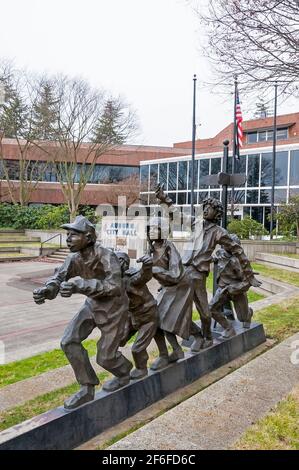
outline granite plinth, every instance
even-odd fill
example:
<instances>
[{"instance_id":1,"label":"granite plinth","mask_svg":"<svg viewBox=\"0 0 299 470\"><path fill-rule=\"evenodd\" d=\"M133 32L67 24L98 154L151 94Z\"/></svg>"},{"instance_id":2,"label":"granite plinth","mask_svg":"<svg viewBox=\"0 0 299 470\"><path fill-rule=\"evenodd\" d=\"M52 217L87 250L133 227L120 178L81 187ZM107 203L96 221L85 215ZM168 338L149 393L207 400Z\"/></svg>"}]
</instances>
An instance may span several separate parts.
<instances>
[{"instance_id":1,"label":"granite plinth","mask_svg":"<svg viewBox=\"0 0 299 470\"><path fill-rule=\"evenodd\" d=\"M94 400L74 410L68 411L61 407L49 411L1 432L0 437L0 450L36 450L41 449L48 450L71 449L81 444L159 400L178 389L191 383L207 373L227 363L262 343L266 340L263 325L253 323L249 329L242 329L240 322L235 322L236 335L226 340L220 338L220 334L214 329L214 343L212 347L195 354L185 353L185 358L157 372L150 372L148 376L138 381L131 381L130 384L112 393L101 391L97 392Z\"/></svg>"}]
</instances>

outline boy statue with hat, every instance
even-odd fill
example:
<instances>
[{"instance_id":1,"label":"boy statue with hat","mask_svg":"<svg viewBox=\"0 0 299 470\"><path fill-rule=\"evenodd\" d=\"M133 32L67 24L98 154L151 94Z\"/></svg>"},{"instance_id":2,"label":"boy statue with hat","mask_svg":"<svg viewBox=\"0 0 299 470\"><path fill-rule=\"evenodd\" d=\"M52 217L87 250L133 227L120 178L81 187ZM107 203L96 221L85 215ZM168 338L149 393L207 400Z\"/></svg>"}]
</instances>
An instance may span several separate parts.
<instances>
[{"instance_id":1,"label":"boy statue with hat","mask_svg":"<svg viewBox=\"0 0 299 470\"><path fill-rule=\"evenodd\" d=\"M77 216L73 223L65 224L61 227L67 230L67 245L71 252L63 264L55 270L54 276L47 281L44 287L35 290L33 294L34 300L37 304L42 304L46 299L53 300L59 293L63 297L69 297L76 293L85 295L86 299L82 307L66 328L61 342L61 346L73 369L77 380L81 387L78 392L65 401L65 408L72 409L94 399L95 386L99 384L98 378L90 362L87 352L82 343L91 333L96 326L101 330L101 336L97 345L97 363L116 376L104 384L103 389L107 391L113 391L128 384L130 379L131 362L123 356L118 349L127 319L128 311L128 299L123 284L120 264L115 254L96 242L96 234L94 225L83 216Z\"/></svg>"}]
</instances>

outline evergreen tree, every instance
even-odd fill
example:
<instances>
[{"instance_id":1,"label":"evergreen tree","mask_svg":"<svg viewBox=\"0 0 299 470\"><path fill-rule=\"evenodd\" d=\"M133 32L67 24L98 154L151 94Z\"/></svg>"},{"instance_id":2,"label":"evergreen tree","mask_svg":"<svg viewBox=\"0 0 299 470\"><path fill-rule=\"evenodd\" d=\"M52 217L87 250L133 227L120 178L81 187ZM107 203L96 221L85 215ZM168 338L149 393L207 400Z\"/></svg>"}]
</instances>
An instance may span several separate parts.
<instances>
[{"instance_id":1,"label":"evergreen tree","mask_svg":"<svg viewBox=\"0 0 299 470\"><path fill-rule=\"evenodd\" d=\"M31 121L32 130L33 134L36 139L45 140L50 140L54 138L57 127L57 123L58 115L57 106L58 100L56 99L53 86L50 81L44 81L39 85L38 95L36 100L33 104L32 114Z\"/></svg>"},{"instance_id":2,"label":"evergreen tree","mask_svg":"<svg viewBox=\"0 0 299 470\"><path fill-rule=\"evenodd\" d=\"M95 129L92 136L92 141L95 143L107 144L116 145L120 145L124 143L127 138L128 128L128 121L126 115L125 117L124 108L121 102L117 100L110 99L106 101L103 112Z\"/></svg>"},{"instance_id":3,"label":"evergreen tree","mask_svg":"<svg viewBox=\"0 0 299 470\"><path fill-rule=\"evenodd\" d=\"M16 89L11 82L9 78L5 77L1 77L1 81L4 89L4 102L0 108L0 129L3 133L5 137L10 138L21 138L24 134L28 128L28 108L23 99L21 95Z\"/></svg>"}]
</instances>

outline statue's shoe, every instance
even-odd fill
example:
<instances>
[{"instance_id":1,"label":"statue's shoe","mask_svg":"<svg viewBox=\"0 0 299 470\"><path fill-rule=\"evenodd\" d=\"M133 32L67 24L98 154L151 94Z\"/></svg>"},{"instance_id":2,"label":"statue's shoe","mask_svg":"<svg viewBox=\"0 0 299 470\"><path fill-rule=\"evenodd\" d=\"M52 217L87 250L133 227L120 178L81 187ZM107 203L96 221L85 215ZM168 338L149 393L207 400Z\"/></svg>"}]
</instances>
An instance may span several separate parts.
<instances>
[{"instance_id":1,"label":"statue's shoe","mask_svg":"<svg viewBox=\"0 0 299 470\"><path fill-rule=\"evenodd\" d=\"M247 328L246 329L250 328L251 324L251 322L243 322L243 328Z\"/></svg>"},{"instance_id":2,"label":"statue's shoe","mask_svg":"<svg viewBox=\"0 0 299 470\"><path fill-rule=\"evenodd\" d=\"M227 339L237 334L236 333L236 332L234 328L232 327L225 329L222 334L221 337L225 339Z\"/></svg>"},{"instance_id":3,"label":"statue's shoe","mask_svg":"<svg viewBox=\"0 0 299 470\"><path fill-rule=\"evenodd\" d=\"M169 362L175 362L179 360L180 359L184 358L184 353L182 349L176 349L178 350L174 350L169 356Z\"/></svg>"},{"instance_id":4,"label":"statue's shoe","mask_svg":"<svg viewBox=\"0 0 299 470\"><path fill-rule=\"evenodd\" d=\"M78 407L94 399L94 386L89 385L85 385L80 387L82 388L77 393L73 395L69 398L65 400L64 404L64 408L67 409L73 409Z\"/></svg>"},{"instance_id":5,"label":"statue's shoe","mask_svg":"<svg viewBox=\"0 0 299 470\"><path fill-rule=\"evenodd\" d=\"M103 384L102 388L104 391L111 392L115 391L129 384L130 380L130 376L128 375L129 376L119 377L114 377L113 379L109 380Z\"/></svg>"},{"instance_id":6,"label":"statue's shoe","mask_svg":"<svg viewBox=\"0 0 299 470\"><path fill-rule=\"evenodd\" d=\"M137 380L142 378L148 375L148 371L147 368L143 369L140 369L136 368L132 370L130 374L130 378L133 380Z\"/></svg>"},{"instance_id":7,"label":"statue's shoe","mask_svg":"<svg viewBox=\"0 0 299 470\"><path fill-rule=\"evenodd\" d=\"M204 339L203 343L202 344L201 349L206 349L212 346L213 344L213 340L211 339Z\"/></svg>"},{"instance_id":8,"label":"statue's shoe","mask_svg":"<svg viewBox=\"0 0 299 470\"><path fill-rule=\"evenodd\" d=\"M199 336L196 336L191 346L191 352L199 352L202 348L202 346L205 340L204 339L201 335L197 335Z\"/></svg>"},{"instance_id":9,"label":"statue's shoe","mask_svg":"<svg viewBox=\"0 0 299 470\"><path fill-rule=\"evenodd\" d=\"M163 356L159 356L153 363L150 367L150 369L155 370L159 370L165 367L169 364L169 360L168 357Z\"/></svg>"}]
</instances>

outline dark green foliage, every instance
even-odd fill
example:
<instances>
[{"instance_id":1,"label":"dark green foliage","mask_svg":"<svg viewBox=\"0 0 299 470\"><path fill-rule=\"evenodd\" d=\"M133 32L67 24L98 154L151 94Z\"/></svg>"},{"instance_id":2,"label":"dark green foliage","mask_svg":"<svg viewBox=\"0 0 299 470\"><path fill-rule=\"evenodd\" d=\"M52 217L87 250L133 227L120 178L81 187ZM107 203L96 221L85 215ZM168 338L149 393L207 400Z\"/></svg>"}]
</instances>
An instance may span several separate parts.
<instances>
[{"instance_id":1,"label":"dark green foliage","mask_svg":"<svg viewBox=\"0 0 299 470\"><path fill-rule=\"evenodd\" d=\"M50 80L45 80L40 83L40 87L38 96L36 102L33 103L32 116L32 128L35 139L47 140L51 140L55 139L55 133L58 129L58 109L57 111L58 101L55 95L53 82L52 84Z\"/></svg>"},{"instance_id":2,"label":"dark green foliage","mask_svg":"<svg viewBox=\"0 0 299 470\"><path fill-rule=\"evenodd\" d=\"M8 227L14 229L52 229L59 228L64 223L69 222L69 214L67 206L54 206L50 205L36 206L25 206L2 203L0 206L0 227Z\"/></svg>"},{"instance_id":3,"label":"dark green foliage","mask_svg":"<svg viewBox=\"0 0 299 470\"><path fill-rule=\"evenodd\" d=\"M267 231L262 224L251 218L248 216L241 220L235 219L230 221L228 225L228 230L230 233L234 233L241 239L248 239L252 236L257 237L255 236L267 235L269 231Z\"/></svg>"},{"instance_id":4,"label":"dark green foliage","mask_svg":"<svg viewBox=\"0 0 299 470\"><path fill-rule=\"evenodd\" d=\"M87 205L80 205L78 209L78 212L79 214L84 216L94 224L96 224L99 222L100 218L101 217L97 215L95 211L91 206Z\"/></svg>"},{"instance_id":5,"label":"dark green foliage","mask_svg":"<svg viewBox=\"0 0 299 470\"><path fill-rule=\"evenodd\" d=\"M69 222L70 218L68 207L65 205L53 206L55 205L28 206L15 205L6 203L0 203L0 228L25 229L39 229L41 230L56 229L60 228L62 224ZM91 206L80 206L79 213L85 216L93 223L99 222L99 216L97 216L94 210Z\"/></svg>"}]
</instances>

